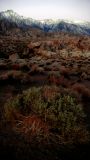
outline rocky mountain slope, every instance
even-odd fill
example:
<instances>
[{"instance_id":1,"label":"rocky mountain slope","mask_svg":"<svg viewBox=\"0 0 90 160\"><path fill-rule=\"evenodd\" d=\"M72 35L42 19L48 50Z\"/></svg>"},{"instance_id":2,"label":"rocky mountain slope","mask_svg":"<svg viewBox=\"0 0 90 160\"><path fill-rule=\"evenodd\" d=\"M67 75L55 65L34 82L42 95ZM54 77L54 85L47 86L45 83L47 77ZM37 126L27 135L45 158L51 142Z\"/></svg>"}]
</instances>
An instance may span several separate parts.
<instances>
[{"instance_id":1,"label":"rocky mountain slope","mask_svg":"<svg viewBox=\"0 0 90 160\"><path fill-rule=\"evenodd\" d=\"M77 34L90 35L90 22L79 22L64 20L51 20L53 19L41 20L42 21L31 19L33 18L26 18L17 14L17 13L11 10L6 10L8 11L2 12L0 14L0 30L3 30L3 25L4 27L4 28L8 29L12 22L13 27L15 27L16 26L25 30L25 29L29 29L31 27L39 29L46 32L60 32L60 31L72 33Z\"/></svg>"}]
</instances>

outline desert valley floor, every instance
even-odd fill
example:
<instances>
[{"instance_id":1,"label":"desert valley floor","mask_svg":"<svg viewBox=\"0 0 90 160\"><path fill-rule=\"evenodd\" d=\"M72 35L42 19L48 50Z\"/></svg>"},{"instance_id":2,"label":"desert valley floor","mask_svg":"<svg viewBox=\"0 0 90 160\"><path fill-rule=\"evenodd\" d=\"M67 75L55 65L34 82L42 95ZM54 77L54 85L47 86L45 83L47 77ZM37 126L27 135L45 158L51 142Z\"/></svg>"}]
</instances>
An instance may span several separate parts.
<instances>
[{"instance_id":1,"label":"desert valley floor","mask_svg":"<svg viewBox=\"0 0 90 160\"><path fill-rule=\"evenodd\" d=\"M8 159L25 160L31 159L29 160L77 160L86 160L90 159L90 36L80 35L71 34L62 32L56 33L46 33L42 32L38 29L31 29L27 32L22 31L22 32L18 29L8 31L7 35L0 35L0 160Z\"/></svg>"}]
</instances>

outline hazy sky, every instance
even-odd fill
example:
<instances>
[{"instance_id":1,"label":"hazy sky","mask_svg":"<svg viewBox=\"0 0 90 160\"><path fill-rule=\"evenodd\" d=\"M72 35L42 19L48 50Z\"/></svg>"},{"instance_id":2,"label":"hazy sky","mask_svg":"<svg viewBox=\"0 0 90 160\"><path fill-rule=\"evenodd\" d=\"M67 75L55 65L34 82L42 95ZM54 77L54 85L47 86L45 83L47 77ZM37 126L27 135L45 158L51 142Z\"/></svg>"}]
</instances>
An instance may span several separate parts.
<instances>
[{"instance_id":1,"label":"hazy sky","mask_svg":"<svg viewBox=\"0 0 90 160\"><path fill-rule=\"evenodd\" d=\"M9 9L13 9L13 10L21 15L28 17L30 17L36 19L45 19L49 18L58 19L66 19L83 20L90 21L90 0L0 0L0 11L3 11Z\"/></svg>"}]
</instances>

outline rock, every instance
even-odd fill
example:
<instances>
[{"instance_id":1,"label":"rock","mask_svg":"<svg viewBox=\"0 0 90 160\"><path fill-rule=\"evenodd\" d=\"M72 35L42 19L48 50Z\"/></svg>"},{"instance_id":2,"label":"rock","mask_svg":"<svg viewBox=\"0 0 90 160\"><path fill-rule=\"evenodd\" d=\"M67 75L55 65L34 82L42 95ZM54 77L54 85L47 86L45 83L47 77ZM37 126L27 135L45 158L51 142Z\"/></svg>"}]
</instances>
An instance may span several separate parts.
<instances>
[{"instance_id":1,"label":"rock","mask_svg":"<svg viewBox=\"0 0 90 160\"><path fill-rule=\"evenodd\" d=\"M19 55L15 53L16 54L13 54L9 56L9 60L13 61L11 62L16 62L17 60L18 58L19 60Z\"/></svg>"},{"instance_id":2,"label":"rock","mask_svg":"<svg viewBox=\"0 0 90 160\"><path fill-rule=\"evenodd\" d=\"M43 50L39 50L37 54L42 56L43 57L50 58L54 56L55 55L57 54L54 52Z\"/></svg>"},{"instance_id":3,"label":"rock","mask_svg":"<svg viewBox=\"0 0 90 160\"><path fill-rule=\"evenodd\" d=\"M28 46L29 49L31 49L38 48L36 49L40 48L41 44L41 42L33 42L35 43L30 43Z\"/></svg>"}]
</instances>

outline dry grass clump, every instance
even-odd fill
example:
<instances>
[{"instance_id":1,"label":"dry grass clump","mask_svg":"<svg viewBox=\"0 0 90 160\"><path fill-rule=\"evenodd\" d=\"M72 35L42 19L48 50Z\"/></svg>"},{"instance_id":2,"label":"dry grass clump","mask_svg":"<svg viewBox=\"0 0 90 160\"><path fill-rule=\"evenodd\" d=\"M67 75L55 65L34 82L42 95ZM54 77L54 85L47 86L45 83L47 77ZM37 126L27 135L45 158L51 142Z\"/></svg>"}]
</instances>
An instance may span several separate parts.
<instances>
[{"instance_id":1,"label":"dry grass clump","mask_svg":"<svg viewBox=\"0 0 90 160\"><path fill-rule=\"evenodd\" d=\"M40 142L43 138L43 140L48 139L49 133L49 126L44 122L43 122L41 118L36 115L29 115L31 116L27 116L22 119L22 120L17 123L15 130L19 133L25 136L25 138L29 141L31 141L35 138L39 140Z\"/></svg>"}]
</instances>

